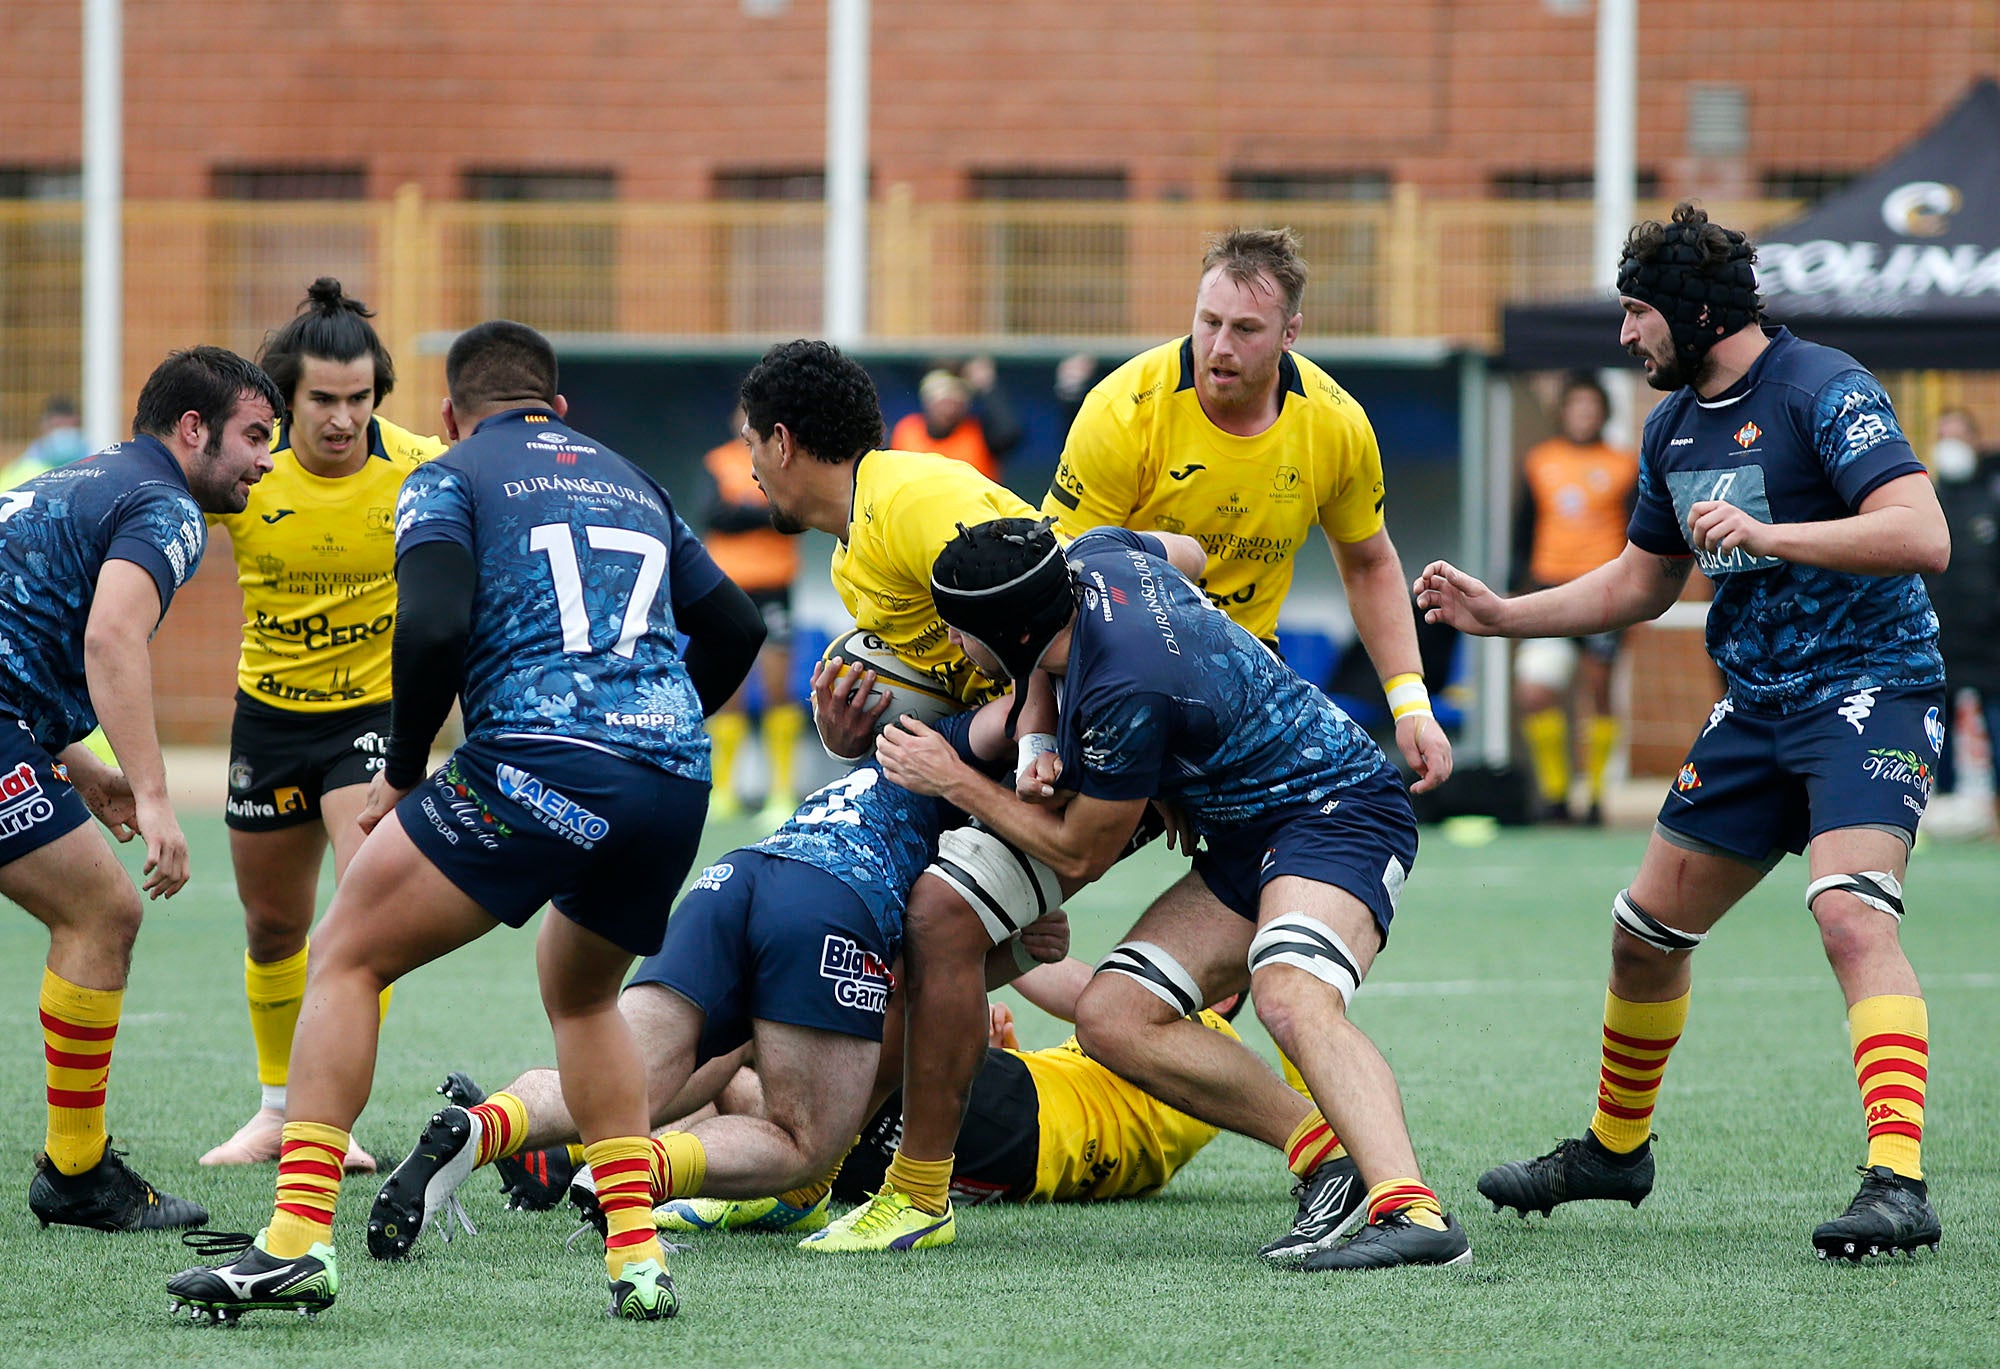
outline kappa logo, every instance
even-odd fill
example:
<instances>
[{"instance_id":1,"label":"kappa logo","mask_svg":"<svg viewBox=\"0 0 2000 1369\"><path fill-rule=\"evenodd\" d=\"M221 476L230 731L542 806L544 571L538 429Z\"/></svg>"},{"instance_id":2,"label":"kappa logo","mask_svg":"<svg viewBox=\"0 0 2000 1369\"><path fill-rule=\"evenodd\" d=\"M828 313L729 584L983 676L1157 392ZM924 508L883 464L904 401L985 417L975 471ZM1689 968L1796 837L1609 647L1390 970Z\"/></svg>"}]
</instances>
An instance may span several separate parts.
<instances>
[{"instance_id":1,"label":"kappa logo","mask_svg":"<svg viewBox=\"0 0 2000 1369\"><path fill-rule=\"evenodd\" d=\"M889 968L880 958L850 938L829 933L824 939L820 972L822 977L832 981L835 1000L842 1006L877 1014L884 1012L893 981Z\"/></svg>"},{"instance_id":2,"label":"kappa logo","mask_svg":"<svg viewBox=\"0 0 2000 1369\"><path fill-rule=\"evenodd\" d=\"M33 764L25 760L0 779L0 837L14 836L53 816L55 810L53 801L46 795Z\"/></svg>"},{"instance_id":3,"label":"kappa logo","mask_svg":"<svg viewBox=\"0 0 2000 1369\"><path fill-rule=\"evenodd\" d=\"M1678 437L1670 440L1669 447L1689 446L1693 445L1694 439L1691 437Z\"/></svg>"},{"instance_id":4,"label":"kappa logo","mask_svg":"<svg viewBox=\"0 0 2000 1369\"><path fill-rule=\"evenodd\" d=\"M1753 422L1748 422L1736 431L1734 439L1740 447L1749 448L1762 436L1762 430Z\"/></svg>"},{"instance_id":5,"label":"kappa logo","mask_svg":"<svg viewBox=\"0 0 2000 1369\"><path fill-rule=\"evenodd\" d=\"M1865 735L1865 723L1872 713L1881 686L1866 688L1844 697L1838 715L1853 726L1858 735Z\"/></svg>"},{"instance_id":6,"label":"kappa logo","mask_svg":"<svg viewBox=\"0 0 2000 1369\"><path fill-rule=\"evenodd\" d=\"M1726 696L1714 705L1701 735L1705 737L1717 727L1733 710L1733 702Z\"/></svg>"}]
</instances>

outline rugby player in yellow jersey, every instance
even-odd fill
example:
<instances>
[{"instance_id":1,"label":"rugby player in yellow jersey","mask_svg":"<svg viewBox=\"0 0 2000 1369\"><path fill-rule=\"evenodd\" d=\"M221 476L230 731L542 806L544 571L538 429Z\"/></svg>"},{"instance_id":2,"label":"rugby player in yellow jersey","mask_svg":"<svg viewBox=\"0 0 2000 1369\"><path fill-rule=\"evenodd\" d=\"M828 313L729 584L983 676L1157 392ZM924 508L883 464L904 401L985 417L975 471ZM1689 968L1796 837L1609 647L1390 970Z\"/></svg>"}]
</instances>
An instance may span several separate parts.
<instances>
[{"instance_id":1,"label":"rugby player in yellow jersey","mask_svg":"<svg viewBox=\"0 0 2000 1369\"><path fill-rule=\"evenodd\" d=\"M750 449L753 475L771 503L773 528L793 535L814 528L839 538L831 563L833 586L857 627L876 634L903 660L969 707L1005 692L952 645L930 597L931 562L961 524L1034 513L1024 501L962 462L935 454L879 450L885 430L874 385L861 365L823 341L799 340L772 347L742 382L743 436ZM813 671L812 690L814 721L829 753L850 761L867 753L887 700L868 708L873 673L853 674L824 663Z\"/></svg>"},{"instance_id":2,"label":"rugby player in yellow jersey","mask_svg":"<svg viewBox=\"0 0 2000 1369\"><path fill-rule=\"evenodd\" d=\"M1395 720L1398 749L1415 774L1414 791L1430 790L1450 776L1451 743L1433 718L1423 679L1411 603L1383 516L1385 490L1379 446L1363 408L1327 372L1295 352L1307 269L1293 231L1238 228L1214 238L1204 257L1191 332L1133 357L1091 388L1076 418L1042 510L1066 539L1099 525L1181 533L1198 539L1207 557L1199 585L1238 624L1275 648L1278 619L1293 580L1296 556L1317 523L1328 538L1360 639L1383 681ZM1295 1230L1264 1248L1266 1257L1286 1262L1329 1244L1347 1214L1302 1173ZM1344 1150L1336 1145L1317 1185L1351 1187ZM1306 1092L1294 1066L1283 1059L1287 1081Z\"/></svg>"},{"instance_id":3,"label":"rugby player in yellow jersey","mask_svg":"<svg viewBox=\"0 0 2000 1369\"><path fill-rule=\"evenodd\" d=\"M950 1190L954 1205L1101 1201L1156 1193L1219 1133L1219 1129L1156 1100L1084 1053L1073 1035L1056 1048L1020 1050L1010 1008L994 1003L985 1059L973 1084L953 1163ZM897 1092L873 1114L831 1183L832 1198L861 1203L882 1187L902 1129L902 1097ZM772 1201L682 1197L661 1205L654 1213L660 1228L672 1231L771 1230ZM1063 1021L1073 1021L1076 1000L1092 975L1090 966L1073 958L1029 969L1012 984L1026 999ZM717 1105L725 1110L759 1107L762 1091L754 1068L746 1068L723 1090ZM1233 994L1194 1019L1231 1040L1239 1039L1230 1021L1244 1000Z\"/></svg>"},{"instance_id":4,"label":"rugby player in yellow jersey","mask_svg":"<svg viewBox=\"0 0 2000 1369\"><path fill-rule=\"evenodd\" d=\"M1450 743L1433 719L1422 680L1412 601L1382 515L1385 493L1379 447L1364 410L1325 371L1295 352L1307 271L1292 230L1235 229L1214 239L1205 254L1191 333L1142 353L1108 375L1090 391L1071 429L1043 510L1066 539L1100 525L1183 533L1200 541L1208 560L1199 582L1214 603L1255 636L1274 644L1279 615L1293 578L1295 557L1316 521L1329 540L1358 633L1390 696L1399 748L1423 791L1443 782L1452 768Z\"/></svg>"},{"instance_id":5,"label":"rugby player in yellow jersey","mask_svg":"<svg viewBox=\"0 0 2000 1369\"><path fill-rule=\"evenodd\" d=\"M259 1110L232 1136L200 1157L208 1166L275 1161L279 1156L291 1043L306 985L307 948L323 856L331 844L337 881L364 837L357 823L388 734L391 638L396 606L392 514L404 476L446 449L438 439L411 434L374 414L394 385L394 366L360 301L345 296L337 279L315 280L296 316L268 338L259 360L289 405L272 441L274 467L241 513L210 518L229 533L245 605L226 805L232 860L246 927L245 982L262 1096ZM376 1163L351 1140L345 1161L348 1172L373 1172Z\"/></svg>"}]
</instances>

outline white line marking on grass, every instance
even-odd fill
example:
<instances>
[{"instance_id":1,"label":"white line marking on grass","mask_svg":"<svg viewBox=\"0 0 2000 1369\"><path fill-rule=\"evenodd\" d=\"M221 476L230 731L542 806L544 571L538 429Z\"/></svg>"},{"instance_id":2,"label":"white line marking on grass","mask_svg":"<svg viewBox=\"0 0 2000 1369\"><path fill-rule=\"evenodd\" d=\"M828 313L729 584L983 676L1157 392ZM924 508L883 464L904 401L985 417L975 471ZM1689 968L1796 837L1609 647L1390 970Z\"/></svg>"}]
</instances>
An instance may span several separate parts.
<instances>
[{"instance_id":1,"label":"white line marking on grass","mask_svg":"<svg viewBox=\"0 0 2000 1369\"><path fill-rule=\"evenodd\" d=\"M1420 997L1538 995L1579 993L1603 987L1603 980L1561 979L1465 979L1438 981L1367 981L1364 992L1383 997ZM1834 984L1830 974L1807 976L1756 977L1701 977L1696 981L1702 992L1791 992L1826 989ZM2000 986L2000 974L1986 973L1924 974L1921 981L1929 988L1991 989Z\"/></svg>"}]
</instances>

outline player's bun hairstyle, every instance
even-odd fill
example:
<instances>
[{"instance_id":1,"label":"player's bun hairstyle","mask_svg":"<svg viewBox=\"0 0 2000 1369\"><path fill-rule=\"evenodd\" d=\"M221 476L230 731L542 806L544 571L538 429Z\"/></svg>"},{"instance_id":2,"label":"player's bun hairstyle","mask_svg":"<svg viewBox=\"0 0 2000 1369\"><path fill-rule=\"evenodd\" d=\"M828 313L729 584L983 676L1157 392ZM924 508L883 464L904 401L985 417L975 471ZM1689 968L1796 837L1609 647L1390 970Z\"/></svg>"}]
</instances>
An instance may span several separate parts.
<instances>
[{"instance_id":1,"label":"player's bun hairstyle","mask_svg":"<svg viewBox=\"0 0 2000 1369\"><path fill-rule=\"evenodd\" d=\"M464 331L453 343L446 358L446 386L455 410L468 415L508 404L553 404L557 396L559 376L556 354L547 339L531 327L511 320L489 320Z\"/></svg>"},{"instance_id":2,"label":"player's bun hairstyle","mask_svg":"<svg viewBox=\"0 0 2000 1369\"><path fill-rule=\"evenodd\" d=\"M876 388L862 365L825 341L800 339L772 346L742 380L738 397L749 425L766 440L780 422L790 431L797 443L817 460L833 464L848 463L884 443L885 429Z\"/></svg>"},{"instance_id":3,"label":"player's bun hairstyle","mask_svg":"<svg viewBox=\"0 0 2000 1369\"><path fill-rule=\"evenodd\" d=\"M132 427L133 434L170 438L183 415L192 410L211 431L211 447L219 440L221 429L246 395L260 398L270 405L274 418L285 411L285 399L270 376L256 364L224 348L204 345L170 353L148 378L139 395Z\"/></svg>"},{"instance_id":4,"label":"player's bun hairstyle","mask_svg":"<svg viewBox=\"0 0 2000 1369\"><path fill-rule=\"evenodd\" d=\"M323 276L313 282L293 319L267 336L257 359L286 397L285 413L297 389L306 356L345 363L366 355L373 358L375 403L379 405L395 387L395 364L369 320L375 315L362 301L346 296L338 279Z\"/></svg>"},{"instance_id":5,"label":"player's bun hairstyle","mask_svg":"<svg viewBox=\"0 0 2000 1369\"><path fill-rule=\"evenodd\" d=\"M1287 319L1300 312L1309 269L1300 255L1300 239L1292 228L1257 229L1237 227L1210 238L1203 260L1202 278L1219 266L1231 280L1247 285L1255 282L1261 273L1269 275L1282 294Z\"/></svg>"},{"instance_id":6,"label":"player's bun hairstyle","mask_svg":"<svg viewBox=\"0 0 2000 1369\"><path fill-rule=\"evenodd\" d=\"M931 582L932 594L942 620L992 653L1017 687L1007 723L1010 734L1026 697L1026 681L1044 652L1072 618L1077 602L1077 588L1049 519L1002 518L969 527L962 524L934 561Z\"/></svg>"},{"instance_id":7,"label":"player's bun hairstyle","mask_svg":"<svg viewBox=\"0 0 2000 1369\"><path fill-rule=\"evenodd\" d=\"M1710 222L1707 212L1688 200L1676 205L1669 223L1648 220L1635 226L1627 237L1617 279L1618 295L1637 299L1663 314L1678 356L1683 363L1699 362L1717 341L1761 320L1762 310L1754 270L1757 253L1744 234Z\"/></svg>"}]
</instances>

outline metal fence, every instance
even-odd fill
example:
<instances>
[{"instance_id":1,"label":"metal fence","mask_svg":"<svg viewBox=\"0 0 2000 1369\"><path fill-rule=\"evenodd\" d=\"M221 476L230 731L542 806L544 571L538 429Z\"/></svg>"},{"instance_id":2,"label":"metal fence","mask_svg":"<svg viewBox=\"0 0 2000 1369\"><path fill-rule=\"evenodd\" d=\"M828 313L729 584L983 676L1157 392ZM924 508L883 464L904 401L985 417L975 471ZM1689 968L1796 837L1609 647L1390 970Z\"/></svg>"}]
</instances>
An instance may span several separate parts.
<instances>
[{"instance_id":1,"label":"metal fence","mask_svg":"<svg viewBox=\"0 0 2000 1369\"><path fill-rule=\"evenodd\" d=\"M374 307L407 381L387 412L427 419L436 363L418 356L416 338L504 315L557 333L732 338L811 334L820 329L823 208L817 203L729 202L540 204L426 201L411 187L387 202L131 202L126 206L125 380L129 396L166 350L204 340L252 354L268 329L289 317L312 277L332 274ZM1590 291L1591 211L1586 203L1428 200L1407 185L1381 203L920 202L893 188L872 208L870 330L878 339L1167 336L1186 328L1204 236L1232 223L1289 223L1300 232L1313 273L1303 311L1311 337L1423 337L1491 344L1502 301L1577 295ZM80 390L81 205L0 200L0 457L28 441L45 397ZM1796 201L1712 204L1718 219L1756 231L1797 211Z\"/></svg>"}]
</instances>

